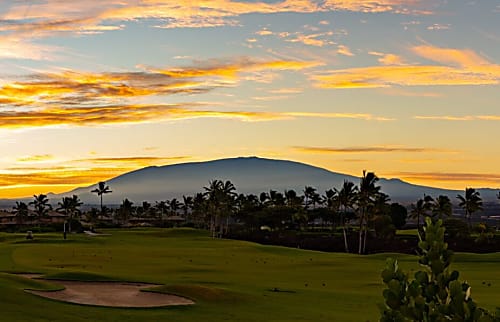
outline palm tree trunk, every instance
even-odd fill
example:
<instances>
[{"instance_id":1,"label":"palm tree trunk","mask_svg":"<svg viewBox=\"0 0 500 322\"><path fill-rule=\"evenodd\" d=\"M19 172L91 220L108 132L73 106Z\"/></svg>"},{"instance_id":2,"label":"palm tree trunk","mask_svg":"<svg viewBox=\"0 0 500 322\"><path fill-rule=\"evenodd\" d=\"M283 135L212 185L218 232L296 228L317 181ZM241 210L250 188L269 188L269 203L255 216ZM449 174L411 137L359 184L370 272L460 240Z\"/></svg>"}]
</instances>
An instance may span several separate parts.
<instances>
[{"instance_id":1,"label":"palm tree trunk","mask_svg":"<svg viewBox=\"0 0 500 322\"><path fill-rule=\"evenodd\" d=\"M363 233L363 227L364 215L364 211L363 211L360 217L359 230L359 237L358 250L358 254L360 254L362 253L362 249Z\"/></svg>"},{"instance_id":2,"label":"palm tree trunk","mask_svg":"<svg viewBox=\"0 0 500 322\"><path fill-rule=\"evenodd\" d=\"M366 243L368 232L368 225L367 222L364 228L363 245L363 249L362 251L364 255L366 252Z\"/></svg>"},{"instance_id":3,"label":"palm tree trunk","mask_svg":"<svg viewBox=\"0 0 500 322\"><path fill-rule=\"evenodd\" d=\"M346 228L345 224L344 223L343 230L344 244L345 248L345 252L348 253L349 253L349 250L347 237Z\"/></svg>"},{"instance_id":4,"label":"palm tree trunk","mask_svg":"<svg viewBox=\"0 0 500 322\"><path fill-rule=\"evenodd\" d=\"M348 253L349 253L349 249L348 244L346 226L347 223L345 217L346 211L346 207L344 207L344 211L342 215L341 216L341 220L343 227L343 234L344 240L345 252Z\"/></svg>"}]
</instances>

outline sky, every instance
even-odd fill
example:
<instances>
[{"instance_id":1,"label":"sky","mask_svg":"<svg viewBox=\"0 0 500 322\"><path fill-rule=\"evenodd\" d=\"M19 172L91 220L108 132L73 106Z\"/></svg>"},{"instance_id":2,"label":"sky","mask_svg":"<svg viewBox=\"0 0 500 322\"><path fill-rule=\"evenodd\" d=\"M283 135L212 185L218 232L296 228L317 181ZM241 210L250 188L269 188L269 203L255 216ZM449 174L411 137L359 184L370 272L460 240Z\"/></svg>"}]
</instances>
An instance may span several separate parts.
<instances>
[{"instance_id":1,"label":"sky","mask_svg":"<svg viewBox=\"0 0 500 322\"><path fill-rule=\"evenodd\" d=\"M243 156L254 156L299 161L339 172L360 176L365 169L385 178L399 178L412 183L448 188L483 187L500 188L500 0L320 0L265 0L261 2L240 0L185 1L147 0L74 1L56 0L0 0L0 182L0 199L52 192L64 192L80 186L86 186L141 167Z\"/></svg>"}]
</instances>

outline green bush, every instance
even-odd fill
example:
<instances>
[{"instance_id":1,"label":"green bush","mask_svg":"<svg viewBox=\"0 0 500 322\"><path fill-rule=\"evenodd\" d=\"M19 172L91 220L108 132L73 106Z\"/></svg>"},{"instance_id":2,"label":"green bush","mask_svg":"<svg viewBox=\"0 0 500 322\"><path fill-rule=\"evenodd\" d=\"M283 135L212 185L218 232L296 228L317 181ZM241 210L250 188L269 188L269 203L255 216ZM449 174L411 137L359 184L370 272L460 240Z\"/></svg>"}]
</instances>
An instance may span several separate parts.
<instances>
[{"instance_id":1,"label":"green bush","mask_svg":"<svg viewBox=\"0 0 500 322\"><path fill-rule=\"evenodd\" d=\"M451 238L455 239L459 239L468 238L470 235L469 227L468 225L464 220L455 218L450 218L445 220L443 225L446 230L446 235Z\"/></svg>"},{"instance_id":2,"label":"green bush","mask_svg":"<svg viewBox=\"0 0 500 322\"><path fill-rule=\"evenodd\" d=\"M378 216L374 217L372 223L377 237L383 239L393 239L396 233L396 228L393 224L390 216L386 215L380 215L382 216Z\"/></svg>"},{"instance_id":3,"label":"green bush","mask_svg":"<svg viewBox=\"0 0 500 322\"><path fill-rule=\"evenodd\" d=\"M382 293L385 301L381 308L381 322L398 321L396 322L413 321L437 322L452 321L482 321L486 322L500 321L500 315L494 316L479 307L471 298L470 287L466 282L459 282L459 271L448 271L453 257L453 252L447 248L447 244L444 240L445 229L442 225L442 221L432 222L430 218L426 218L425 239L420 238L419 247L421 251L419 262L425 269L415 272L413 280L409 280L409 274L402 271L395 259L389 258L386 267L382 272L381 276L387 287Z\"/></svg>"}]
</instances>

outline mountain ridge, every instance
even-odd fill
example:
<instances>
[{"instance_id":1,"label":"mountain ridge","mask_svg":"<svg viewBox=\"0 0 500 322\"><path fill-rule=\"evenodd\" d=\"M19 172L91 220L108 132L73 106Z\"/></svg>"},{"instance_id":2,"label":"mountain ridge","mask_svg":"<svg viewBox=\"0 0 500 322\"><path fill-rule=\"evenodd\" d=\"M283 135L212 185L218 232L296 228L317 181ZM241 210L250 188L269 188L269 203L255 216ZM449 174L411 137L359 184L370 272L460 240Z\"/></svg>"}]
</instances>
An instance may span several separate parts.
<instances>
[{"instance_id":1,"label":"mountain ridge","mask_svg":"<svg viewBox=\"0 0 500 322\"><path fill-rule=\"evenodd\" d=\"M300 193L307 186L315 187L320 194L331 188L340 188L344 180L352 181L357 185L360 177L335 172L319 167L296 161L264 158L252 156L220 159L205 161L197 161L159 166L149 166L122 174L106 181L113 192L104 196L105 204L119 204L125 197L136 203L147 201L151 202L174 198L182 198L182 195L192 195L197 192L201 192L211 179L230 180L235 186L238 193L251 193L258 194L263 191L293 189ZM380 178L379 182L381 190L389 195L393 201L406 203L413 202L425 194L436 196L441 194L446 195L455 201L457 194L463 194L462 190L446 189L413 184L404 181L398 178ZM80 187L64 193L54 194L47 194L51 200L77 194L85 204L98 204L98 197L89 191L95 188L96 184L84 187ZM479 189L484 201L495 200L496 190L489 188ZM29 200L26 198L8 199L13 202L21 200ZM5 205L5 199L1 201Z\"/></svg>"}]
</instances>

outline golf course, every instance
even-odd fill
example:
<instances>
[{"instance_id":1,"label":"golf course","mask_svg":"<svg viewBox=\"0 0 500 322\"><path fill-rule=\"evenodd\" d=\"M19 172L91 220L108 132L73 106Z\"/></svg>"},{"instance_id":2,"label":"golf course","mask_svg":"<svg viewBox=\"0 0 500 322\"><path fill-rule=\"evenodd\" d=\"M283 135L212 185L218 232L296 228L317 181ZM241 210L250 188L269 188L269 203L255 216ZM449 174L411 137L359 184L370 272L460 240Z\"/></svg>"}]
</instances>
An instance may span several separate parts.
<instances>
[{"instance_id":1,"label":"golf course","mask_svg":"<svg viewBox=\"0 0 500 322\"><path fill-rule=\"evenodd\" d=\"M70 234L66 241L57 233L35 233L34 240L25 240L25 234L0 233L0 311L4 321L240 321L377 321L379 317L378 304L384 303L381 294L384 286L380 276L387 257L395 257L406 271L418 269L416 256L393 254L360 255L337 253L327 253L272 246L265 246L248 242L209 238L209 231L190 229L133 228L101 230L102 235ZM140 291L176 295L192 301L192 305L161 306L153 308L122 308L94 305L82 305L44 298L26 290L55 292L64 289L62 281L102 282L103 291L110 282L129 282L155 284ZM500 276L498 272L500 253L488 254L476 254L456 253L452 268L460 271L460 278L472 285L472 297L482 307L493 310L500 304ZM43 279L21 274L43 274Z\"/></svg>"}]
</instances>

